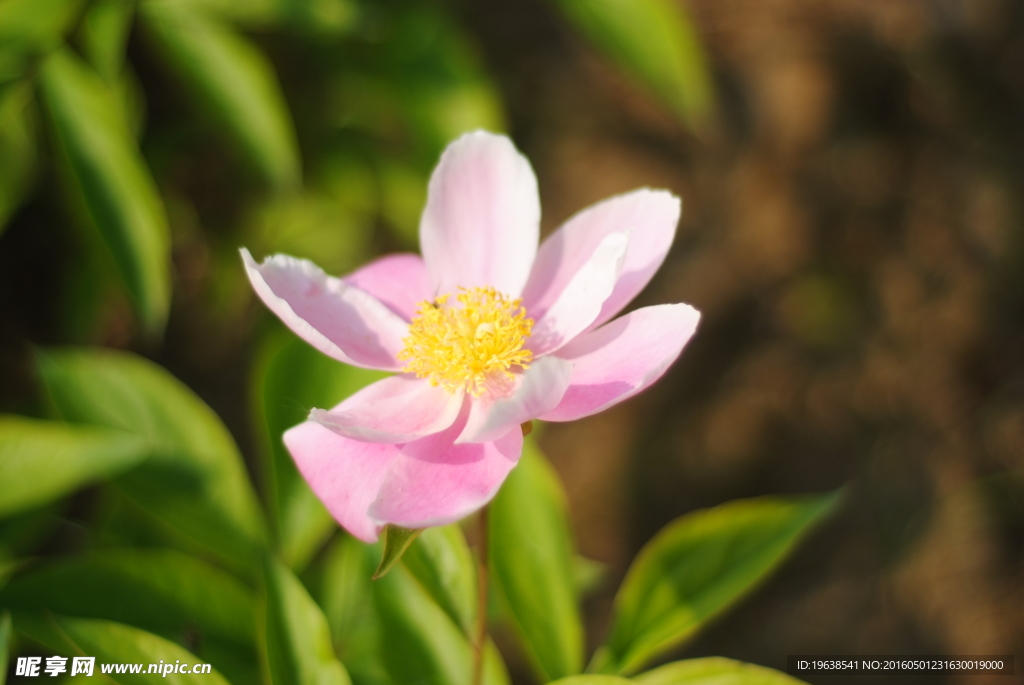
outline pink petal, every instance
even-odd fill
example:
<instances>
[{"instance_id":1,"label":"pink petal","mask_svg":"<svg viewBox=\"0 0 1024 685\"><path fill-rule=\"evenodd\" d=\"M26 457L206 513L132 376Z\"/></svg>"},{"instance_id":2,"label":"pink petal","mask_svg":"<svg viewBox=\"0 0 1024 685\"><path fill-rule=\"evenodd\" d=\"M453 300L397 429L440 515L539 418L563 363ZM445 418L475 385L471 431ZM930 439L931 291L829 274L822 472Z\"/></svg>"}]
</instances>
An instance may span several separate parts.
<instances>
[{"instance_id":1,"label":"pink petal","mask_svg":"<svg viewBox=\"0 0 1024 685\"><path fill-rule=\"evenodd\" d=\"M523 439L519 425L494 442L454 445L453 441L462 429L468 415L464 411L464 416L449 430L406 445L392 463L376 499L370 507L369 515L379 523L393 523L404 527L415 528L447 524L461 519L479 509L491 500L521 455Z\"/></svg>"},{"instance_id":2,"label":"pink petal","mask_svg":"<svg viewBox=\"0 0 1024 685\"><path fill-rule=\"evenodd\" d=\"M523 299L528 311L544 311L554 303L576 273L587 261L604 238L613 233L631 230L630 241L619 279L612 293L603 304L601 312L590 325L592 329L607 321L617 313L643 289L664 260L674 236L680 213L680 200L666 191L642 189L607 199L576 214L542 244L528 282L523 292Z\"/></svg>"},{"instance_id":3,"label":"pink petal","mask_svg":"<svg viewBox=\"0 0 1024 685\"><path fill-rule=\"evenodd\" d=\"M517 297L525 284L536 254L539 235L540 206L536 180L528 161L515 148L508 138L478 130L463 136L448 146L430 180L427 203L420 224L421 247L431 278L435 294L455 293L460 286L466 288L492 286L507 296Z\"/></svg>"},{"instance_id":4,"label":"pink petal","mask_svg":"<svg viewBox=\"0 0 1024 685\"><path fill-rule=\"evenodd\" d=\"M309 419L343 436L368 442L392 444L405 443L448 429L457 418L465 396L465 391L450 392L425 380L403 375L389 377L367 386L330 410L314 409L310 414Z\"/></svg>"},{"instance_id":5,"label":"pink petal","mask_svg":"<svg viewBox=\"0 0 1024 685\"><path fill-rule=\"evenodd\" d=\"M537 319L527 344L536 356L550 353L560 348L589 327L602 310L603 304L612 292L619 277L620 271L630 240L628 233L613 233L604 237L590 257L574 274L548 309L540 313L528 308L527 311Z\"/></svg>"},{"instance_id":6,"label":"pink petal","mask_svg":"<svg viewBox=\"0 0 1024 685\"><path fill-rule=\"evenodd\" d=\"M368 516L368 508L375 499L391 465L399 453L399 446L368 443L343 437L318 424L307 421L285 432L283 439L299 470L314 492L322 501L338 523L356 537L367 542L375 542L382 525Z\"/></svg>"},{"instance_id":7,"label":"pink petal","mask_svg":"<svg viewBox=\"0 0 1024 685\"><path fill-rule=\"evenodd\" d=\"M410 321L417 311L419 304L434 297L424 260L418 255L406 253L384 256L364 266L341 280L372 295L405 320Z\"/></svg>"},{"instance_id":8,"label":"pink petal","mask_svg":"<svg viewBox=\"0 0 1024 685\"><path fill-rule=\"evenodd\" d=\"M572 363L550 356L534 360L525 372L517 377L515 388L510 396L498 399L472 398L469 418L466 427L456 441L457 444L483 442L494 440L525 422L538 417L552 409L558 404L569 385L572 372Z\"/></svg>"},{"instance_id":9,"label":"pink petal","mask_svg":"<svg viewBox=\"0 0 1024 685\"><path fill-rule=\"evenodd\" d=\"M241 251L249 278L256 292L268 307L293 331L320 351L340 361L362 367L386 370L398 370L402 365L394 358L404 347L403 339L408 329L406 322L371 295L345 284L341 280L328 276L311 262L284 255L274 255L258 265L244 247Z\"/></svg>"},{"instance_id":10,"label":"pink petal","mask_svg":"<svg viewBox=\"0 0 1024 685\"><path fill-rule=\"evenodd\" d=\"M700 316L699 312L685 304L666 304L639 309L577 338L558 352L559 356L572 362L573 368L570 385L557 407L539 418L550 421L570 421L599 412L640 392L656 381L676 359L695 332Z\"/></svg>"}]
</instances>

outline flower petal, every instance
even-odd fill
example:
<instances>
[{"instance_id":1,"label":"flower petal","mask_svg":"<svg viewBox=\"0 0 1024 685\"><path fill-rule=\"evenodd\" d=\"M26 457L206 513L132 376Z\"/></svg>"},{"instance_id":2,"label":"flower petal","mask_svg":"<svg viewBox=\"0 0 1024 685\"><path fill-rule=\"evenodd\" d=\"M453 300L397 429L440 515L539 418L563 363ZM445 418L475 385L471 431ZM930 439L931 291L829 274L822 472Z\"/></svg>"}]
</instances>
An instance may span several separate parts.
<instances>
[{"instance_id":1,"label":"flower petal","mask_svg":"<svg viewBox=\"0 0 1024 685\"><path fill-rule=\"evenodd\" d=\"M681 209L679 199L667 191L642 189L610 198L581 211L566 222L541 245L527 285L523 292L523 300L528 311L545 312L557 299L576 273L587 261L604 238L613 233L631 229L630 242L619 279L611 295L605 300L600 313L590 325L590 330L612 318L642 290L662 263L673 240Z\"/></svg>"},{"instance_id":2,"label":"flower petal","mask_svg":"<svg viewBox=\"0 0 1024 685\"><path fill-rule=\"evenodd\" d=\"M244 247L241 251L249 278L256 292L268 307L292 330L320 351L343 362L366 368L398 371L401 365L395 357L404 347L403 338L407 333L407 324L400 317L371 295L327 275L311 262L284 255L276 255L268 258L259 266Z\"/></svg>"},{"instance_id":3,"label":"flower petal","mask_svg":"<svg viewBox=\"0 0 1024 685\"><path fill-rule=\"evenodd\" d=\"M283 439L299 470L314 492L321 500L338 523L356 537L367 542L375 542L383 526L368 516L368 508L375 499L392 463L399 453L399 446L368 443L343 437L316 423L307 421L285 432Z\"/></svg>"},{"instance_id":4,"label":"flower petal","mask_svg":"<svg viewBox=\"0 0 1024 685\"><path fill-rule=\"evenodd\" d=\"M408 253L399 253L382 257L362 267L351 274L342 278L344 282L372 295L405 320L410 321L417 311L419 303L433 299L433 293L429 277L424 261L419 255Z\"/></svg>"},{"instance_id":5,"label":"flower petal","mask_svg":"<svg viewBox=\"0 0 1024 685\"><path fill-rule=\"evenodd\" d=\"M559 356L571 362L573 367L570 385L558 405L539 418L550 421L570 421L599 412L640 392L655 382L675 360L694 333L700 317L700 313L686 304L666 304L639 309L579 337L559 351Z\"/></svg>"},{"instance_id":6,"label":"flower petal","mask_svg":"<svg viewBox=\"0 0 1024 685\"><path fill-rule=\"evenodd\" d=\"M586 261L574 274L548 309L538 314L527 308L530 314L537 317L528 345L535 357L553 352L569 342L590 325L602 310L603 304L612 292L619 275L630 240L629 233L611 233L604 238Z\"/></svg>"},{"instance_id":7,"label":"flower petal","mask_svg":"<svg viewBox=\"0 0 1024 685\"><path fill-rule=\"evenodd\" d=\"M376 382L364 388L330 410L312 409L309 419L343 436L368 442L390 444L405 443L448 429L457 418L465 396L464 391L453 393L422 379L404 375L395 375Z\"/></svg>"},{"instance_id":8,"label":"flower petal","mask_svg":"<svg viewBox=\"0 0 1024 685\"><path fill-rule=\"evenodd\" d=\"M536 179L529 163L506 137L478 130L463 136L448 146L430 180L427 201L420 224L421 247L436 294L454 293L459 286L467 288L491 286L507 296L518 297L525 283L536 255L539 236L540 205Z\"/></svg>"},{"instance_id":9,"label":"flower petal","mask_svg":"<svg viewBox=\"0 0 1024 685\"><path fill-rule=\"evenodd\" d=\"M369 515L379 523L391 523L410 528L444 525L461 519L482 507L491 500L521 455L523 440L521 429L517 426L494 442L454 445L453 441L465 423L465 416L449 430L406 445L392 463L376 499L370 507Z\"/></svg>"},{"instance_id":10,"label":"flower petal","mask_svg":"<svg viewBox=\"0 0 1024 685\"><path fill-rule=\"evenodd\" d=\"M496 439L525 422L537 418L557 405L569 385L572 372L571 362L549 356L538 359L522 374L517 377L515 388L510 396L498 399L472 398L469 418L465 427L455 444L484 442Z\"/></svg>"}]
</instances>

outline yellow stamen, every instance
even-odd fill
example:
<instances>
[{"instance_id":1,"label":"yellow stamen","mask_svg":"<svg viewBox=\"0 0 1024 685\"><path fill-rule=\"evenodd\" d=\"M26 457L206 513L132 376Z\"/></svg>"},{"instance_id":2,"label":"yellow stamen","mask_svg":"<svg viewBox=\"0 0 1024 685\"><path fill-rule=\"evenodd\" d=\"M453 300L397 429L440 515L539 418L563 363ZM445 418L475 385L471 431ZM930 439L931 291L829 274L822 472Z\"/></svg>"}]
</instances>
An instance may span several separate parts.
<instances>
[{"instance_id":1,"label":"yellow stamen","mask_svg":"<svg viewBox=\"0 0 1024 685\"><path fill-rule=\"evenodd\" d=\"M449 295L442 296L431 302L422 302L409 327L409 335L403 340L405 347L398 355L399 360L406 361L405 370L453 392L462 387L475 396L488 392L504 394L514 378L512 367L526 368L532 359L531 351L522 347L532 331L533 319L528 319L519 299L511 300L490 287L460 289L454 304L448 304Z\"/></svg>"}]
</instances>

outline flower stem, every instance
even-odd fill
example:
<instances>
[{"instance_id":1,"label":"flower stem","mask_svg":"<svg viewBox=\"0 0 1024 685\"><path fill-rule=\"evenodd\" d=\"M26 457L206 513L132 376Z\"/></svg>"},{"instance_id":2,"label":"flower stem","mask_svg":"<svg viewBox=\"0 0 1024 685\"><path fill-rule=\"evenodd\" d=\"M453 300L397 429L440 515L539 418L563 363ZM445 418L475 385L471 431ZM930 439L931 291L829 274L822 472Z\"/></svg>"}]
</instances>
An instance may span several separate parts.
<instances>
[{"instance_id":1,"label":"flower stem","mask_svg":"<svg viewBox=\"0 0 1024 685\"><path fill-rule=\"evenodd\" d=\"M486 506L479 511L477 519L477 542L476 549L478 560L478 608L476 629L473 646L473 666L472 685L481 685L483 681L483 669L484 655L487 639L488 570L488 507Z\"/></svg>"}]
</instances>

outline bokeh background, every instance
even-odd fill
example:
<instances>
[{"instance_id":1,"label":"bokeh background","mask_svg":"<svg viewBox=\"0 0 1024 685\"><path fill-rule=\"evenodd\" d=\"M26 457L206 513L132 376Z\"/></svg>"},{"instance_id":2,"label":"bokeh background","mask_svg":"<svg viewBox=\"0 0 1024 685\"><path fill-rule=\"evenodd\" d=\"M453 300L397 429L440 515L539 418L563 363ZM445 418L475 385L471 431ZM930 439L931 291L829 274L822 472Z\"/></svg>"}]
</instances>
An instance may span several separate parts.
<instances>
[{"instance_id":1,"label":"bokeh background","mask_svg":"<svg viewBox=\"0 0 1024 685\"><path fill-rule=\"evenodd\" d=\"M15 14L16 0L1 0L0 50L28 56L0 62L0 409L35 416L43 411L32 359L35 346L83 344L133 350L164 366L201 396L229 426L257 483L265 482L260 432L251 412L260 371L289 342L247 287L236 248L303 255L338 275L381 253L414 248L428 175L447 141L477 127L508 132L533 164L540 181L545 233L593 201L642 186L668 188L684 199L683 219L667 263L633 306L686 301L704 313L700 330L678 363L648 392L595 418L545 427L540 442L563 478L580 551L603 564L603 580L585 603L591 641L601 638L618 582L638 550L664 524L687 511L759 494L821 492L847 485L845 507L759 590L675 656L722 655L784 669L786 654L1024 654L1024 118L1024 4L1014 0L695 0L658 2L317 0L289 3L204 0L200 23L176 2L38 3L60 19L33 35ZM113 239L96 231L69 167L59 94L36 79L41 59L65 38L106 79L135 135L166 220L167 305L126 274ZM63 554L90 546L97 497L86 491L18 546L40 556ZM988 683L981 676L903 675L855 678L864 683ZM522 683L530 680L513 656L510 666Z\"/></svg>"}]
</instances>

